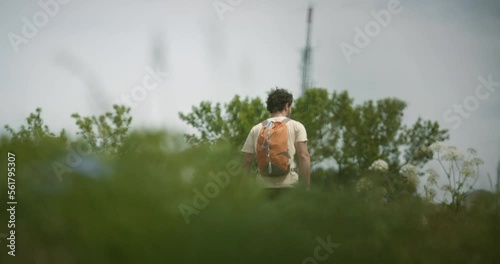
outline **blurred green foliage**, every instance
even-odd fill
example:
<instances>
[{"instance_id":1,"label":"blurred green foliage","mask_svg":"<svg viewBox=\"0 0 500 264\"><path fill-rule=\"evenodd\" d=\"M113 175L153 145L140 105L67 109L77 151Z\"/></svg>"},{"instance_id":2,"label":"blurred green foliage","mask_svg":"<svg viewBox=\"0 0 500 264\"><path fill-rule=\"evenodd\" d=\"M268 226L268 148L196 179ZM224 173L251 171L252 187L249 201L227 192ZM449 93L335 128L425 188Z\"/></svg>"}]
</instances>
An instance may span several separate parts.
<instances>
[{"instance_id":1,"label":"blurred green foliage","mask_svg":"<svg viewBox=\"0 0 500 264\"><path fill-rule=\"evenodd\" d=\"M496 243L500 235L498 214L493 210L475 210L452 213L443 207L429 203L417 196L407 196L392 203L384 202L376 192L359 193L347 186L332 186L323 190L314 188L309 194L297 189L271 201L256 187L252 177L242 173L231 177L228 186L220 190L198 214L190 216L190 224L186 223L177 206L182 203L194 206L195 189L205 192L206 185L214 180L208 175L226 170L228 162L240 160L239 152L221 143L211 148L202 145L182 150L172 142L180 140L176 135L160 131L138 131L132 133L125 139L123 147L128 150L120 158L102 159L97 166L111 168L110 177L92 177L78 170L71 172L60 183L51 172L50 163L66 151L64 146L43 143L49 139L41 139L39 146L44 148L21 142L1 141L0 153L14 152L16 156L17 211L16 218L17 253L15 258L2 254L1 263L172 263L301 263L306 257L313 257L319 238L340 244L324 263L365 263L374 261L384 263L496 263L500 260ZM42 185L38 179L47 177L48 184ZM0 167L5 168L6 157L0 160ZM7 195L1 195L0 202L5 205ZM0 221L6 223L7 215L2 213ZM2 183L1 193L6 194L6 186Z\"/></svg>"},{"instance_id":2,"label":"blurred green foliage","mask_svg":"<svg viewBox=\"0 0 500 264\"><path fill-rule=\"evenodd\" d=\"M385 263L499 263L497 244L500 235L498 205L452 212L448 207L432 203L416 194L414 188L402 181L392 183L398 191L397 199L387 200L387 182L383 174L367 171L361 176L370 180L371 187L358 191L354 184L314 185L311 192L293 188L272 201L255 183L254 177L241 171L231 176L228 186L215 185L213 175L221 175L229 170L229 164L241 164L241 155L235 145L241 144L252 125L267 116L261 100L235 97L222 111L220 104L203 103L189 114L180 114L181 118L201 131L201 135L190 135L193 146L186 149L182 136L165 131L129 131L130 119L125 108L115 107L115 113L97 117L83 118L75 114L82 138L60 140L44 124L38 111L19 132L10 129L12 136L0 138L0 154L10 152L16 154L16 258L2 254L0 263L159 263L163 262L198 263L302 263L307 257L314 257L319 239L339 244L323 263L365 263L375 261ZM307 125L313 150L319 158L348 156L341 163L355 172L364 165L359 162L377 158L388 158L392 166L399 166L395 155L408 155L407 160L426 162L427 156L413 155L412 146L426 145L428 141L446 136L434 123L419 120L410 128L402 127L400 118L405 105L394 98L355 106L345 92L328 96L320 89L312 90L297 100L293 115ZM68 156L68 148L83 139L98 150L80 157L82 161L59 182L51 164ZM178 208L183 203L197 209L197 214L189 214L189 223ZM328 148L315 141L324 139L340 148ZM317 170L325 176L337 172L332 168ZM8 223L8 214L0 214L0 223ZM350 150L365 151L357 140L367 144L365 154ZM199 192L204 198L206 205L199 207ZM0 167L6 168L7 157L0 160ZM307 100L317 103L304 110ZM7 195L1 195L0 203L6 204ZM304 114L321 113L320 119ZM1 184L1 193L6 194L7 186ZM331 112L323 113L324 107L331 107ZM392 123L386 118L396 118ZM4 225L0 233L6 233Z\"/></svg>"}]
</instances>

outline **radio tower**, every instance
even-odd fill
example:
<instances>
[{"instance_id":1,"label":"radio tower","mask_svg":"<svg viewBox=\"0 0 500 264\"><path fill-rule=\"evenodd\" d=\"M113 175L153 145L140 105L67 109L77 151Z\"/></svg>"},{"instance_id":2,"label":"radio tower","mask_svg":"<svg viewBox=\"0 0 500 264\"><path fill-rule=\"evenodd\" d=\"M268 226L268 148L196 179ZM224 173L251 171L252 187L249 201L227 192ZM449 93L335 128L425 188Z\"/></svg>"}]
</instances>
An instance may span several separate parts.
<instances>
[{"instance_id":1,"label":"radio tower","mask_svg":"<svg viewBox=\"0 0 500 264\"><path fill-rule=\"evenodd\" d=\"M152 52L151 63L150 67L151 67L153 71L159 71L164 72L166 71L165 58L165 50L164 35L162 31L156 33L152 40ZM164 91L158 90L154 91L155 95L150 97L152 97L149 105L150 109L149 117L151 118L153 122L159 122L162 120L161 109L161 96Z\"/></svg>"},{"instance_id":2,"label":"radio tower","mask_svg":"<svg viewBox=\"0 0 500 264\"><path fill-rule=\"evenodd\" d=\"M311 35L312 13L312 8L313 7L309 6L308 11L307 21L306 46L303 52L302 59L302 75L301 92L303 96L305 94L305 90L310 87L312 82L311 79L310 73L311 69L311 52L310 39Z\"/></svg>"},{"instance_id":3,"label":"radio tower","mask_svg":"<svg viewBox=\"0 0 500 264\"><path fill-rule=\"evenodd\" d=\"M165 63L164 40L164 36L163 32L158 32L154 37L152 43L152 57L151 61L153 70L157 70L157 68L160 70L165 71Z\"/></svg>"}]
</instances>

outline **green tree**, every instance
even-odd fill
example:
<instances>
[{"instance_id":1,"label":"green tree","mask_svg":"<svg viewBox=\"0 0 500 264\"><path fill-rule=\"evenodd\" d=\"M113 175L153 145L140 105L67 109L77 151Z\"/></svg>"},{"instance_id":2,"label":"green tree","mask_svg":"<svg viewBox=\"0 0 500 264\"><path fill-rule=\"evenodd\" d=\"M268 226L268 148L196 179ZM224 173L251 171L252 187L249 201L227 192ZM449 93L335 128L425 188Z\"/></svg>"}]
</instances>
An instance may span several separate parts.
<instances>
[{"instance_id":1,"label":"green tree","mask_svg":"<svg viewBox=\"0 0 500 264\"><path fill-rule=\"evenodd\" d=\"M192 106L192 112L187 114L179 113L180 118L199 132L198 134L187 134L185 135L188 142L195 145L200 144L214 144L223 141L238 147L243 144L250 130L254 125L270 116L260 98L247 98L242 99L236 95L230 102L223 105L219 103L212 104L211 102L204 101L198 106Z\"/></svg>"},{"instance_id":2,"label":"green tree","mask_svg":"<svg viewBox=\"0 0 500 264\"><path fill-rule=\"evenodd\" d=\"M428 120L424 121L420 116L415 123L410 127L404 126L399 136L399 145L404 146L403 156L404 158L404 164L412 164L421 167L425 164L433 159L433 154L428 147L437 142L441 142L449 138L448 131L440 129L439 125L436 121L434 122Z\"/></svg>"},{"instance_id":3,"label":"green tree","mask_svg":"<svg viewBox=\"0 0 500 264\"><path fill-rule=\"evenodd\" d=\"M335 107L332 103L332 99L328 98L328 92L323 89L311 88L306 91L303 97L298 98L293 105L292 117L301 122L307 130L309 151L311 155L311 162L313 165L318 163L327 158L331 157L335 151L335 146L337 145L340 131L332 121L334 116Z\"/></svg>"},{"instance_id":4,"label":"green tree","mask_svg":"<svg viewBox=\"0 0 500 264\"><path fill-rule=\"evenodd\" d=\"M76 124L80 130L77 134L81 135L83 139L87 142L94 151L98 153L117 153L121 150L132 120L129 114L130 108L123 106L113 105L114 113L110 112L106 112L105 114L98 116L83 117L76 113L72 114L72 118L76 119Z\"/></svg>"},{"instance_id":5,"label":"green tree","mask_svg":"<svg viewBox=\"0 0 500 264\"><path fill-rule=\"evenodd\" d=\"M54 132L51 132L48 126L44 122L41 116L42 109L37 107L35 113L31 113L26 119L28 125L21 125L20 130L16 131L8 125L4 126L8 133L12 136L12 140L14 141L26 143L35 143L39 142L44 139L51 138L56 138L66 142L66 134L64 129L60 132L58 137Z\"/></svg>"},{"instance_id":6,"label":"green tree","mask_svg":"<svg viewBox=\"0 0 500 264\"><path fill-rule=\"evenodd\" d=\"M387 98L375 101L370 100L359 105L354 105L353 100L346 91L340 92L334 92L329 96L327 90L315 88L307 90L303 97L298 99L294 111L294 118L303 123L308 131L309 144L311 151L317 158L314 163L333 158L340 180L354 180L376 160L381 159L388 161L392 172L398 172L401 167L406 164L422 165L432 159L432 155L426 152L426 148L433 143L448 139L447 130L441 130L437 122L425 121L420 118L410 127L403 124L403 119L406 103L396 98Z\"/></svg>"}]
</instances>

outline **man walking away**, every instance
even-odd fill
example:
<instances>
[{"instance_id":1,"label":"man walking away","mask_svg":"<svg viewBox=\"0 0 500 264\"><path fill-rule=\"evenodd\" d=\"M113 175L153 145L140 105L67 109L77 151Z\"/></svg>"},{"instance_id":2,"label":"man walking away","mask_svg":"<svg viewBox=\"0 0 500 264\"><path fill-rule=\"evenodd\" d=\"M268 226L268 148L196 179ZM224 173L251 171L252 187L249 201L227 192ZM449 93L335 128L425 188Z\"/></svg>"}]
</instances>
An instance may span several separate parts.
<instances>
[{"instance_id":1,"label":"man walking away","mask_svg":"<svg viewBox=\"0 0 500 264\"><path fill-rule=\"evenodd\" d=\"M256 158L259 171L257 181L260 185L268 190L271 198L275 197L284 190L297 186L300 177L300 183L304 186L306 190L310 190L310 157L307 146L307 133L305 128L301 123L290 118L292 111L293 95L284 89L280 89L276 88L269 93L266 103L267 105L267 110L271 113L271 117L256 125L252 128L241 151L244 153L244 168L250 173L252 164ZM296 153L300 170L298 175L296 169L297 167L294 158Z\"/></svg>"}]
</instances>

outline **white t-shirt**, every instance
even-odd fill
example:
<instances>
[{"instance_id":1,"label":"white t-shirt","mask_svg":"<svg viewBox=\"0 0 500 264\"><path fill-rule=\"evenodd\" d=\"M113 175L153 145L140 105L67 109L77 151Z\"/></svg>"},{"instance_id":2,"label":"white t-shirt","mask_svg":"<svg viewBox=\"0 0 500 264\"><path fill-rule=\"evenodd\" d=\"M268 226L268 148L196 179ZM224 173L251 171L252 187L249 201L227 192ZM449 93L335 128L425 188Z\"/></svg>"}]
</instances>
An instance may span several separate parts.
<instances>
[{"instance_id":1,"label":"white t-shirt","mask_svg":"<svg viewBox=\"0 0 500 264\"><path fill-rule=\"evenodd\" d=\"M297 168L294 158L296 152L295 145L296 142L302 142L307 141L307 135L305 127L299 122L291 119L286 123L288 130L288 151L291 158L290 163L292 169ZM293 186L298 183L298 174L293 171L287 175L278 177L262 177L261 175L257 175L257 182L265 188L288 188ZM263 126L261 122L252 128L241 151L247 153L256 154L257 142L260 132ZM287 117L275 117L266 119L269 121L283 121Z\"/></svg>"}]
</instances>

